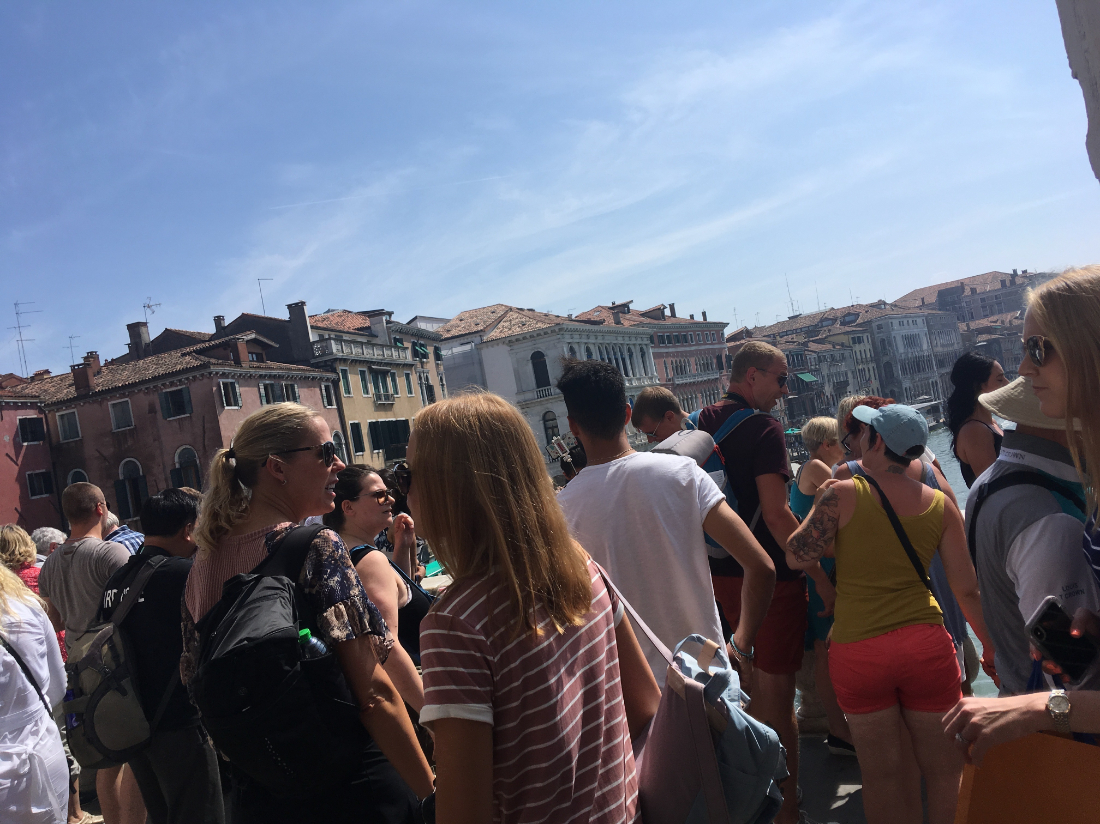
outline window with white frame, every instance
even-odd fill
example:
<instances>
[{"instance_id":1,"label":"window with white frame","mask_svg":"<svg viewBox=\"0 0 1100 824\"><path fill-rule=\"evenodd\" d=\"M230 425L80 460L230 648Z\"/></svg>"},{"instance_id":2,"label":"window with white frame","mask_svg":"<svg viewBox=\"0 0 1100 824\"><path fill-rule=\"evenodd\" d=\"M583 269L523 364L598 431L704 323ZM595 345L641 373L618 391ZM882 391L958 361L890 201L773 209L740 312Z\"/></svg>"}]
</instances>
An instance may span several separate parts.
<instances>
[{"instance_id":1,"label":"window with white frame","mask_svg":"<svg viewBox=\"0 0 1100 824\"><path fill-rule=\"evenodd\" d=\"M408 371L404 371L404 377L407 395L407 396L412 397L415 395L413 386L412 373Z\"/></svg>"},{"instance_id":2,"label":"window with white frame","mask_svg":"<svg viewBox=\"0 0 1100 824\"><path fill-rule=\"evenodd\" d=\"M77 440L81 438L78 416L76 410L68 411L56 413L56 417L59 434L59 439L63 442Z\"/></svg>"},{"instance_id":3,"label":"window with white frame","mask_svg":"<svg viewBox=\"0 0 1100 824\"><path fill-rule=\"evenodd\" d=\"M332 384L328 382L322 382L321 387L322 403L325 408L334 408L336 405L335 395Z\"/></svg>"},{"instance_id":4,"label":"window with white frame","mask_svg":"<svg viewBox=\"0 0 1100 824\"><path fill-rule=\"evenodd\" d=\"M287 402L300 403L300 396L297 384L293 383L283 383L282 386L284 397Z\"/></svg>"},{"instance_id":5,"label":"window with white frame","mask_svg":"<svg viewBox=\"0 0 1100 824\"><path fill-rule=\"evenodd\" d=\"M201 490L201 471L197 452L190 446L182 446L175 453L175 468L170 472L173 488L188 487Z\"/></svg>"},{"instance_id":6,"label":"window with white frame","mask_svg":"<svg viewBox=\"0 0 1100 824\"><path fill-rule=\"evenodd\" d=\"M363 455L366 451L366 447L364 439L362 426L360 422L352 420L349 424L349 429L351 438L353 453L356 455Z\"/></svg>"},{"instance_id":7,"label":"window with white frame","mask_svg":"<svg viewBox=\"0 0 1100 824\"><path fill-rule=\"evenodd\" d=\"M363 397L370 397L370 381L367 369L359 369L358 372Z\"/></svg>"},{"instance_id":8,"label":"window with white frame","mask_svg":"<svg viewBox=\"0 0 1100 824\"><path fill-rule=\"evenodd\" d=\"M52 494L53 490L52 474L48 471L34 471L26 473L29 498L39 498L46 497Z\"/></svg>"},{"instance_id":9,"label":"window with white frame","mask_svg":"<svg viewBox=\"0 0 1100 824\"><path fill-rule=\"evenodd\" d=\"M350 397L352 394L349 369L345 367L340 367L339 370L340 380L342 392L345 397Z\"/></svg>"},{"instance_id":10,"label":"window with white frame","mask_svg":"<svg viewBox=\"0 0 1100 824\"><path fill-rule=\"evenodd\" d=\"M81 469L74 469L68 473L66 485L71 485L75 483L87 483L89 479L87 473Z\"/></svg>"},{"instance_id":11,"label":"window with white frame","mask_svg":"<svg viewBox=\"0 0 1100 824\"><path fill-rule=\"evenodd\" d=\"M112 426L112 431L119 431L128 429L134 427L131 405L129 399L122 399L122 400L110 403L109 407Z\"/></svg>"},{"instance_id":12,"label":"window with white frame","mask_svg":"<svg viewBox=\"0 0 1100 824\"><path fill-rule=\"evenodd\" d=\"M18 423L19 439L22 444L26 445L42 443L45 441L45 427L43 419L37 416L32 417L22 417L18 419Z\"/></svg>"},{"instance_id":13,"label":"window with white frame","mask_svg":"<svg viewBox=\"0 0 1100 824\"><path fill-rule=\"evenodd\" d=\"M227 409L239 409L242 405L241 396L238 383L234 380L220 380L219 386L223 407Z\"/></svg>"}]
</instances>

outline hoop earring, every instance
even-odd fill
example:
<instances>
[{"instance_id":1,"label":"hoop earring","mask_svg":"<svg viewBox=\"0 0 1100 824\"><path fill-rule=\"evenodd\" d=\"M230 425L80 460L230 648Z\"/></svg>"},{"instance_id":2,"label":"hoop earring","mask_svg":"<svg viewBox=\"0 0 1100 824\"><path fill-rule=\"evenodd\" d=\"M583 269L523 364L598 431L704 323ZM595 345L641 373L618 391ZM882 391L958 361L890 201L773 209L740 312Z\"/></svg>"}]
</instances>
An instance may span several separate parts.
<instances>
[{"instance_id":1,"label":"hoop earring","mask_svg":"<svg viewBox=\"0 0 1100 824\"><path fill-rule=\"evenodd\" d=\"M281 485L285 486L287 484L287 480L285 478L281 480Z\"/></svg>"}]
</instances>

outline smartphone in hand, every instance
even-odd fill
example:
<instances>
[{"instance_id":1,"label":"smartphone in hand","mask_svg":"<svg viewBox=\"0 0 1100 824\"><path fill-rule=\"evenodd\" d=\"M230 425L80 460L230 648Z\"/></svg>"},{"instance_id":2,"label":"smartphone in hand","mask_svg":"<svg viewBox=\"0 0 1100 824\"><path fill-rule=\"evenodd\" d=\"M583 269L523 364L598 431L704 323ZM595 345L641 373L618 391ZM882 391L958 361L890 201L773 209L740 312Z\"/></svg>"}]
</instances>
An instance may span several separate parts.
<instances>
[{"instance_id":1,"label":"smartphone in hand","mask_svg":"<svg viewBox=\"0 0 1100 824\"><path fill-rule=\"evenodd\" d=\"M1048 596L1040 605L1038 609L1025 626L1033 645L1049 660L1056 664L1071 681L1079 681L1100 655L1100 648L1089 638L1070 635L1072 619L1065 611L1057 596Z\"/></svg>"}]
</instances>

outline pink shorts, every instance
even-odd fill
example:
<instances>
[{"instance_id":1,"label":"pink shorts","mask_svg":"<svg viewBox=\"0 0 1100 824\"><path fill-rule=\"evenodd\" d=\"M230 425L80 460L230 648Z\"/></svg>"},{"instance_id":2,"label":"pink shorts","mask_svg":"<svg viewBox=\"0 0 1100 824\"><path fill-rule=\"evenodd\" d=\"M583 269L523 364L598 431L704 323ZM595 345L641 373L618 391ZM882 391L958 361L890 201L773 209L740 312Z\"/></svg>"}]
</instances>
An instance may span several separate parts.
<instances>
[{"instance_id":1,"label":"pink shorts","mask_svg":"<svg viewBox=\"0 0 1100 824\"><path fill-rule=\"evenodd\" d=\"M829 670L839 706L846 713L863 714L880 711L898 705L905 709L923 712L948 712L961 698L961 675L951 637L941 624L917 624L897 629L869 639L847 643L831 643L829 650Z\"/></svg>"}]
</instances>

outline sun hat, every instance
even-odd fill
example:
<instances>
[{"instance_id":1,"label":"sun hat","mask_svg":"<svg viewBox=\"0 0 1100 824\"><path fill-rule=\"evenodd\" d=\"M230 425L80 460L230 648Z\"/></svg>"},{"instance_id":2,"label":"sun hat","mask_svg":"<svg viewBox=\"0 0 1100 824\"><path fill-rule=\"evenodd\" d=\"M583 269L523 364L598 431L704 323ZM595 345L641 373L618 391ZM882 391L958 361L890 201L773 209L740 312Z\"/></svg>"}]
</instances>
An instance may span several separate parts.
<instances>
[{"instance_id":1,"label":"sun hat","mask_svg":"<svg viewBox=\"0 0 1100 824\"><path fill-rule=\"evenodd\" d=\"M1004 386L991 392L979 395L978 400L983 407L995 415L1018 424L1036 428L1065 431L1065 420L1048 417L1042 413L1040 402L1033 390L1029 378L1022 376ZM1075 421L1075 428L1080 429L1080 421Z\"/></svg>"},{"instance_id":2,"label":"sun hat","mask_svg":"<svg viewBox=\"0 0 1100 824\"><path fill-rule=\"evenodd\" d=\"M903 455L915 446L926 446L929 432L927 422L921 413L911 407L900 404L890 404L877 409L866 406L856 406L852 411L853 418L874 427L890 450L899 455Z\"/></svg>"}]
</instances>

